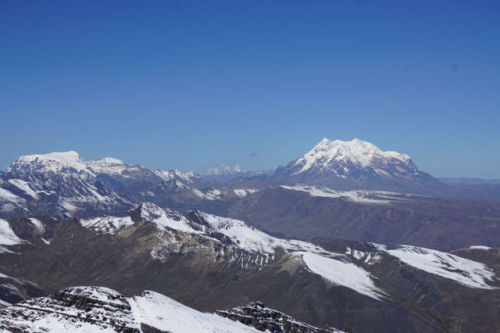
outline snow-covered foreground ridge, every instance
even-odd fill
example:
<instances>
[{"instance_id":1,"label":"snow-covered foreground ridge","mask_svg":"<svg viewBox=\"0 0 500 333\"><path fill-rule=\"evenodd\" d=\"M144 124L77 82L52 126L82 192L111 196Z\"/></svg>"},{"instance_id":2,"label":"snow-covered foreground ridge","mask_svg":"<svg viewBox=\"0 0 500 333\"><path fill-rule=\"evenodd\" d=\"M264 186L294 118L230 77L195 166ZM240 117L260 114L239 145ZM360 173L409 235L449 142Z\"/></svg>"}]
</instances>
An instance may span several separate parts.
<instances>
[{"instance_id":1,"label":"snow-covered foreground ridge","mask_svg":"<svg viewBox=\"0 0 500 333\"><path fill-rule=\"evenodd\" d=\"M391 257L413 267L440 277L453 280L467 287L488 289L492 288L488 282L495 280L495 274L486 265L443 252L418 247L406 246L389 249L383 245L371 244L372 250L368 253L347 248L345 253L332 252L310 242L282 239L271 236L239 220L217 216L201 212L195 212L193 216L185 216L173 210L161 208L151 203L142 203L137 210L141 220L154 223L159 231L173 233L168 237L163 239L163 246L168 248L172 243L182 242L182 237L176 235L187 234L210 239L216 242L221 242L220 237L214 238L214 235L224 235L224 241L227 246L265 257L261 264L266 265L273 261L279 248L296 260L297 259L312 273L319 275L332 284L346 287L366 296L380 300L386 293L377 287L376 279L366 268L380 262L386 257ZM116 217L104 217L90 220L84 220L80 222L83 226L94 230L98 233L116 233L134 223L130 218ZM152 254L153 258L158 259L158 248Z\"/></svg>"},{"instance_id":2,"label":"snow-covered foreground ridge","mask_svg":"<svg viewBox=\"0 0 500 333\"><path fill-rule=\"evenodd\" d=\"M258 330L215 314L203 313L188 307L168 297L152 291L144 291L142 295L126 298L112 289L101 287L72 287L57 293L52 297L44 297L32 299L0 310L0 332L6 332L17 328L19 332L33 333L44 332L56 333L83 332L91 333L96 332L141 332L150 327L166 332L177 333L258 333Z\"/></svg>"}]
</instances>

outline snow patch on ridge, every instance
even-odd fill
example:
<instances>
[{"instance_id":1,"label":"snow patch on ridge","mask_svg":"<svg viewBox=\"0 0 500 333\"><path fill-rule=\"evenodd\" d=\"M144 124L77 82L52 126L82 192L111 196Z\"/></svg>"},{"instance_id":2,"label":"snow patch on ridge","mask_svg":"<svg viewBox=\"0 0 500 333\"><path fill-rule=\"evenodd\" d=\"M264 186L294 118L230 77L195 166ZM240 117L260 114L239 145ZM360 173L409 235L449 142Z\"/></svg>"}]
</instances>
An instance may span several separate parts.
<instances>
[{"instance_id":1,"label":"snow patch on ridge","mask_svg":"<svg viewBox=\"0 0 500 333\"><path fill-rule=\"evenodd\" d=\"M27 202L24 199L16 195L9 191L2 188L0 188L0 199L6 200L16 204L17 205L23 205Z\"/></svg>"},{"instance_id":2,"label":"snow patch on ridge","mask_svg":"<svg viewBox=\"0 0 500 333\"><path fill-rule=\"evenodd\" d=\"M221 194L222 194L220 190L216 189L209 190L209 191L205 193L198 189L194 188L192 188L191 191L197 196L203 199L212 201L221 199Z\"/></svg>"},{"instance_id":3,"label":"snow patch on ridge","mask_svg":"<svg viewBox=\"0 0 500 333\"><path fill-rule=\"evenodd\" d=\"M474 261L457 256L451 254L429 249L406 245L396 249L386 250L389 254L396 257L401 261L408 265L427 272L444 278L453 280L465 286L473 288L490 289L495 289L486 282L491 281L495 278L495 273L485 265Z\"/></svg>"},{"instance_id":4,"label":"snow patch on ridge","mask_svg":"<svg viewBox=\"0 0 500 333\"><path fill-rule=\"evenodd\" d=\"M35 218L29 218L30 221L38 232L38 233L43 234L45 232L45 228L42 222L39 220Z\"/></svg>"},{"instance_id":5,"label":"snow patch on ridge","mask_svg":"<svg viewBox=\"0 0 500 333\"><path fill-rule=\"evenodd\" d=\"M484 250L489 250L493 248L487 246L481 245L472 245L468 247L470 248L468 249Z\"/></svg>"},{"instance_id":6,"label":"snow patch on ridge","mask_svg":"<svg viewBox=\"0 0 500 333\"><path fill-rule=\"evenodd\" d=\"M8 246L20 244L22 243L22 241L14 232L7 221L3 219L0 219L0 248L1 250L1 245L6 245Z\"/></svg>"},{"instance_id":7,"label":"snow patch on ridge","mask_svg":"<svg viewBox=\"0 0 500 333\"><path fill-rule=\"evenodd\" d=\"M235 195L241 198L245 197L258 191L257 189L235 189L232 191L236 194Z\"/></svg>"},{"instance_id":8,"label":"snow patch on ridge","mask_svg":"<svg viewBox=\"0 0 500 333\"><path fill-rule=\"evenodd\" d=\"M164 230L168 228L184 232L193 233L200 233L200 232L191 227L188 219L183 215L179 213L169 209L163 209L156 205L152 203L147 202L140 205L140 213L141 219L155 223L160 230Z\"/></svg>"},{"instance_id":9,"label":"snow patch on ridge","mask_svg":"<svg viewBox=\"0 0 500 333\"><path fill-rule=\"evenodd\" d=\"M349 263L334 259L325 257L317 254L305 252L296 254L301 256L307 267L314 273L319 275L334 284L343 286L375 299L380 300L384 293L375 286L372 276L368 272L352 263Z\"/></svg>"},{"instance_id":10,"label":"snow patch on ridge","mask_svg":"<svg viewBox=\"0 0 500 333\"><path fill-rule=\"evenodd\" d=\"M177 169L173 169L171 170L154 170L153 173L165 181L170 181L175 179L178 178L185 182L185 184L192 184L194 180L195 179L200 177L193 172L183 172Z\"/></svg>"},{"instance_id":11,"label":"snow patch on ridge","mask_svg":"<svg viewBox=\"0 0 500 333\"><path fill-rule=\"evenodd\" d=\"M80 223L83 227L94 230L96 232L102 234L114 234L121 229L134 224L130 216L120 217L105 216L103 217L98 217L90 219L86 219L80 220Z\"/></svg>"},{"instance_id":12,"label":"snow patch on ridge","mask_svg":"<svg viewBox=\"0 0 500 333\"><path fill-rule=\"evenodd\" d=\"M329 255L338 255L327 251L320 247L311 243L295 240L287 240L274 237L267 234L253 227L249 226L244 222L239 220L217 216L201 212L201 216L206 220L213 230L223 234L228 237L241 248L249 252L255 252L266 253L272 255L277 248L282 248L288 252L303 251L307 251L315 253L321 253Z\"/></svg>"},{"instance_id":13,"label":"snow patch on ridge","mask_svg":"<svg viewBox=\"0 0 500 333\"><path fill-rule=\"evenodd\" d=\"M324 186L320 187L301 185L288 186L282 185L280 186L287 190L306 192L312 197L341 198L354 202L370 204L390 204L394 200L404 200L404 199L397 197L398 193L382 191L359 190L345 191L337 191Z\"/></svg>"},{"instance_id":14,"label":"snow patch on ridge","mask_svg":"<svg viewBox=\"0 0 500 333\"><path fill-rule=\"evenodd\" d=\"M37 192L32 189L29 184L29 183L23 180L19 179L9 179L8 182L31 197L37 200L38 196Z\"/></svg>"}]
</instances>

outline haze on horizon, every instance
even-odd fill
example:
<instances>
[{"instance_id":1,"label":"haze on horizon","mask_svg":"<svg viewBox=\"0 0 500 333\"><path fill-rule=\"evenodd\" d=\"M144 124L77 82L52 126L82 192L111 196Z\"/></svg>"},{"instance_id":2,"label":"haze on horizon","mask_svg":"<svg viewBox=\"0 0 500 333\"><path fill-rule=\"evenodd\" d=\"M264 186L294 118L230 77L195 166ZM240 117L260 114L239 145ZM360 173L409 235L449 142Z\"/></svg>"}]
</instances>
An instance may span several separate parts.
<instances>
[{"instance_id":1,"label":"haze on horizon","mask_svg":"<svg viewBox=\"0 0 500 333\"><path fill-rule=\"evenodd\" d=\"M0 113L3 126L0 132L0 169L21 155L74 150L89 160L110 156L131 164L139 163L149 168L192 170L204 174L210 167L239 165L243 170L261 170L283 165L307 152L323 138L349 140L356 137L373 143L383 150L393 150L410 155L420 169L435 176L500 178L500 43L500 4L496 1L483 1L479 4L467 1L373 2L363 1L274 1L261 3L238 1L151 1L145 4L131 1L53 1L49 2L8 0L0 2Z\"/></svg>"}]
</instances>

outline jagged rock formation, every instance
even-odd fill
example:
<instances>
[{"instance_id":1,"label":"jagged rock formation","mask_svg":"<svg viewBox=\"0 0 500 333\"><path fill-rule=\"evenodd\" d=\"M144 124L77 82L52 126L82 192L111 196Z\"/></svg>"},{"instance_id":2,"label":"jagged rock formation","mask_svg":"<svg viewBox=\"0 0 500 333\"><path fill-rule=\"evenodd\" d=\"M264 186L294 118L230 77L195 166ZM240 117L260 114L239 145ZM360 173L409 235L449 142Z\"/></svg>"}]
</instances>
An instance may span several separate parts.
<instances>
[{"instance_id":1,"label":"jagged rock formation","mask_svg":"<svg viewBox=\"0 0 500 333\"><path fill-rule=\"evenodd\" d=\"M333 328L327 329L318 328L296 320L294 318L276 310L268 308L262 302L254 302L247 305L238 307L228 310L217 310L217 314L230 319L238 321L246 325L252 326L261 331L276 333L342 333L342 331Z\"/></svg>"}]
</instances>

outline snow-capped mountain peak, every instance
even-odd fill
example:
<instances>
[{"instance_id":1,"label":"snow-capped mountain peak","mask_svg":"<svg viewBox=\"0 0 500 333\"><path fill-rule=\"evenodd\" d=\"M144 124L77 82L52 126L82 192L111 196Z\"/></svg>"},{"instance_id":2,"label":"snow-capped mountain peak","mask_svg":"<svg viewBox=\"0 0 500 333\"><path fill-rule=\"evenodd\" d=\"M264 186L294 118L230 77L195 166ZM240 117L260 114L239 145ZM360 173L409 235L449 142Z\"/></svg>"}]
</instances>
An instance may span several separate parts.
<instances>
[{"instance_id":1,"label":"snow-capped mountain peak","mask_svg":"<svg viewBox=\"0 0 500 333\"><path fill-rule=\"evenodd\" d=\"M57 172L63 169L67 169L71 168L80 171L86 169L85 163L78 153L75 151L69 151L65 152L56 152L45 154L41 154L25 155L20 157L11 164L7 171L21 171L28 172L26 171Z\"/></svg>"},{"instance_id":2,"label":"snow-capped mountain peak","mask_svg":"<svg viewBox=\"0 0 500 333\"><path fill-rule=\"evenodd\" d=\"M179 170L162 171L158 169L154 171L138 165L127 164L120 160L112 157L107 157L95 160L85 160L75 151L66 151L22 156L11 163L10 167L0 174L0 214L12 215L25 210L25 206L29 205L37 210L36 214L42 214L71 216L82 215L92 215L94 211L113 211L123 209L128 210L132 207L130 198L127 198L127 190L130 186L137 192L142 190L147 191L163 183L173 183L178 187L186 188L193 185L200 177L192 172L183 173Z\"/></svg>"},{"instance_id":3,"label":"snow-capped mountain peak","mask_svg":"<svg viewBox=\"0 0 500 333\"><path fill-rule=\"evenodd\" d=\"M310 151L301 158L297 159L294 163L302 168L294 173L301 173L315 167L320 167L324 168L329 166L333 162L351 163L363 167L371 166L375 161L397 159L403 162L411 161L408 155L392 151L383 151L373 144L369 142L363 141L356 138L350 141L335 140L331 141L325 137Z\"/></svg>"},{"instance_id":4,"label":"snow-capped mountain peak","mask_svg":"<svg viewBox=\"0 0 500 333\"><path fill-rule=\"evenodd\" d=\"M68 151L64 152L55 152L44 154L39 154L25 155L18 158L18 161L26 163L36 161L42 162L45 161L52 161L64 163L65 162L78 162L82 160L78 152L74 151Z\"/></svg>"},{"instance_id":5,"label":"snow-capped mountain peak","mask_svg":"<svg viewBox=\"0 0 500 333\"><path fill-rule=\"evenodd\" d=\"M324 138L312 149L304 155L292 161L285 166L277 168L273 175L275 181L287 183L322 184L339 189L378 189L382 190L416 192L426 191L430 188L439 187L441 183L427 174L419 171L409 156L395 151L384 151L372 143L355 138L351 141L331 140Z\"/></svg>"},{"instance_id":6,"label":"snow-capped mountain peak","mask_svg":"<svg viewBox=\"0 0 500 333\"><path fill-rule=\"evenodd\" d=\"M53 172L70 171L83 172L87 174L96 174L101 173L114 174L122 172L126 168L131 167L120 160L112 157L107 157L92 161L86 161L75 151L69 151L65 152L56 152L44 154L35 154L22 156L15 160L7 170L7 172L39 172L44 173Z\"/></svg>"}]
</instances>

